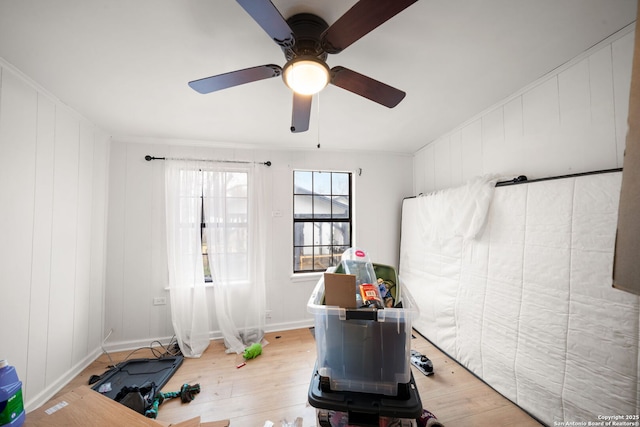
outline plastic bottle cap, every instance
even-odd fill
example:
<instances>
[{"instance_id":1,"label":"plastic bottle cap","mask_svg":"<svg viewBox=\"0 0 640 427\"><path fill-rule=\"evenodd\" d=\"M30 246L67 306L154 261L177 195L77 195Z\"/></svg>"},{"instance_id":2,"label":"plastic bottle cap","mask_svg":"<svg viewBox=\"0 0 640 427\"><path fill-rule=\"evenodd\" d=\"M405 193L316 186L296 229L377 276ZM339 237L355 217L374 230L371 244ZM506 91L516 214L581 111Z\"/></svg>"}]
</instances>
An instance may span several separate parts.
<instances>
[{"instance_id":1,"label":"plastic bottle cap","mask_svg":"<svg viewBox=\"0 0 640 427\"><path fill-rule=\"evenodd\" d=\"M4 359L3 359L1 360L0 361L0 369L5 367L8 366L8 361Z\"/></svg>"}]
</instances>

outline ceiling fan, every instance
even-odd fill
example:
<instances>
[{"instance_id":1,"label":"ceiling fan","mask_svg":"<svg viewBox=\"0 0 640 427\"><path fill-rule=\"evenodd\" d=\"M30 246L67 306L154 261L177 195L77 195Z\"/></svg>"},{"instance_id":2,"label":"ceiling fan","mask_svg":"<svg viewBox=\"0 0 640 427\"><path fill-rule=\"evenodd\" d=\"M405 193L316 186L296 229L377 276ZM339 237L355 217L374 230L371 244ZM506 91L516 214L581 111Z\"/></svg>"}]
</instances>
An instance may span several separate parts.
<instances>
[{"instance_id":1,"label":"ceiling fan","mask_svg":"<svg viewBox=\"0 0 640 427\"><path fill-rule=\"evenodd\" d=\"M284 67L272 64L262 65L204 78L189 82L189 86L200 93L205 94L239 85L282 75L285 82L294 92L291 132L297 133L308 130L311 110L312 96L321 90L329 83L390 108L395 107L407 94L400 90L341 66L336 66L330 69L326 64L327 54L337 54L365 35L405 9L418 0L360 0L334 23L330 26L321 18L313 14L305 13L296 14L285 20L270 0L236 0L244 9L281 48L287 61Z\"/></svg>"}]
</instances>

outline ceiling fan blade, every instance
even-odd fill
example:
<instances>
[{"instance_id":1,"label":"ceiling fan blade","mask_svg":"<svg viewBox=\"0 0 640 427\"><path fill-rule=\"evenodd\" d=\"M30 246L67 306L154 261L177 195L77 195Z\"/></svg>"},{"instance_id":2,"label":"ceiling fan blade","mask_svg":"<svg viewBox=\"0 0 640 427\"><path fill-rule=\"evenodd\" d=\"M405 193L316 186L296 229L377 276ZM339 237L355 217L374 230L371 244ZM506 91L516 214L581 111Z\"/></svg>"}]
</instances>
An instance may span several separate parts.
<instances>
[{"instance_id":1,"label":"ceiling fan blade","mask_svg":"<svg viewBox=\"0 0 640 427\"><path fill-rule=\"evenodd\" d=\"M270 0L236 0L244 9L262 28L276 43L282 47L292 47L294 43L294 38L292 30L278 10Z\"/></svg>"},{"instance_id":2,"label":"ceiling fan blade","mask_svg":"<svg viewBox=\"0 0 640 427\"><path fill-rule=\"evenodd\" d=\"M205 94L243 84L274 77L281 75L282 71L280 66L272 64L264 65L231 72L213 76L189 82L189 86L201 94Z\"/></svg>"},{"instance_id":3,"label":"ceiling fan blade","mask_svg":"<svg viewBox=\"0 0 640 427\"><path fill-rule=\"evenodd\" d=\"M400 90L341 66L338 66L331 69L331 83L334 85L361 96L387 107L392 108L399 104L404 98L406 93Z\"/></svg>"},{"instance_id":4,"label":"ceiling fan blade","mask_svg":"<svg viewBox=\"0 0 640 427\"><path fill-rule=\"evenodd\" d=\"M329 27L322 36L322 46L325 51L332 54L336 54L343 50L359 39L408 7L418 0L360 0L350 9Z\"/></svg>"},{"instance_id":5,"label":"ceiling fan blade","mask_svg":"<svg viewBox=\"0 0 640 427\"><path fill-rule=\"evenodd\" d=\"M309 129L310 115L313 95L302 95L294 92L293 103L292 124L290 129L292 133L298 133L306 131Z\"/></svg>"}]
</instances>

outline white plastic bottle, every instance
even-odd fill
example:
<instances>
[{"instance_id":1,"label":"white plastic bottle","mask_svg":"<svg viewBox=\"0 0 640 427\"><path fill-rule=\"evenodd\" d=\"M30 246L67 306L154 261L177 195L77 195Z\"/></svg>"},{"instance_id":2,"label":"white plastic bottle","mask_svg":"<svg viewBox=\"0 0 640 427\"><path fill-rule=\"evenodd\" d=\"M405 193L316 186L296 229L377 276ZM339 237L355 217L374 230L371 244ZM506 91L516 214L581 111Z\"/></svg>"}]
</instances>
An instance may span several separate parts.
<instances>
[{"instance_id":1,"label":"white plastic bottle","mask_svg":"<svg viewBox=\"0 0 640 427\"><path fill-rule=\"evenodd\" d=\"M377 284L377 280L373 265L365 251L359 248L349 248L342 254L341 263L346 274L352 274L356 276L356 297L357 307L373 307L382 309L384 306L381 294Z\"/></svg>"}]
</instances>

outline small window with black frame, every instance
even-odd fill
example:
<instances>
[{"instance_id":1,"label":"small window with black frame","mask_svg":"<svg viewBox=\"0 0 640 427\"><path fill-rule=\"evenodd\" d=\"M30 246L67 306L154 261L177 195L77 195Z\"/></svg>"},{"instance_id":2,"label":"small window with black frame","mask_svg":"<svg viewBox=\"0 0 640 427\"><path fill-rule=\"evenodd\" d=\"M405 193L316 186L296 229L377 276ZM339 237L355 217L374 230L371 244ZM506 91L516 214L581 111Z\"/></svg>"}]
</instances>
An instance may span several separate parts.
<instances>
[{"instance_id":1,"label":"small window with black frame","mask_svg":"<svg viewBox=\"0 0 640 427\"><path fill-rule=\"evenodd\" d=\"M318 171L309 171L295 170L293 178L293 213L294 237L293 246L294 250L293 265L294 273L325 271L328 267L337 265L341 258L342 253L351 246L352 234L352 174L348 172Z\"/></svg>"}]
</instances>

